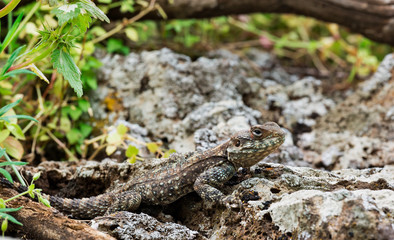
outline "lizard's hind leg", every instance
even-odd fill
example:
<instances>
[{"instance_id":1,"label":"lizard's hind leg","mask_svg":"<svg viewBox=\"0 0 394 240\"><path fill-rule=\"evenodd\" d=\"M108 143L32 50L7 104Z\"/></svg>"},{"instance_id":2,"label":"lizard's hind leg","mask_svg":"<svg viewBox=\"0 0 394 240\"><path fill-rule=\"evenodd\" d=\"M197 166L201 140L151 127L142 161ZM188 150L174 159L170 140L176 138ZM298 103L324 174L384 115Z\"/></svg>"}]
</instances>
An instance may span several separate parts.
<instances>
[{"instance_id":1,"label":"lizard's hind leg","mask_svg":"<svg viewBox=\"0 0 394 240\"><path fill-rule=\"evenodd\" d=\"M109 214L119 211L132 211L137 210L141 202L141 195L138 193L134 191L125 191L117 194L114 200L109 207L106 212L106 215Z\"/></svg>"}]
</instances>

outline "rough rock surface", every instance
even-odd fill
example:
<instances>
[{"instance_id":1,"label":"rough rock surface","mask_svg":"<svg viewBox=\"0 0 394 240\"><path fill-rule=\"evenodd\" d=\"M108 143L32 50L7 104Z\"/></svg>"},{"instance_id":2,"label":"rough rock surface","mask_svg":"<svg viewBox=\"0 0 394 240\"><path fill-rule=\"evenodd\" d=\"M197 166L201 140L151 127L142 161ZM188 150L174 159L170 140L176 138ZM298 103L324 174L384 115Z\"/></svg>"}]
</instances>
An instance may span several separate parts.
<instances>
[{"instance_id":1,"label":"rough rock surface","mask_svg":"<svg viewBox=\"0 0 394 240\"><path fill-rule=\"evenodd\" d=\"M110 232L118 239L127 240L139 239L144 240L163 240L161 239L176 240L181 239L188 240L207 239L196 231L193 231L184 226L174 223L169 222L163 223L148 215L143 213L138 214L129 212L119 212L109 216L97 218L92 221L92 227L96 228L103 231Z\"/></svg>"},{"instance_id":2,"label":"rough rock surface","mask_svg":"<svg viewBox=\"0 0 394 240\"><path fill-rule=\"evenodd\" d=\"M345 99L332 98L323 94L322 81L311 77L299 78L287 74L268 54L253 50L246 54L250 59L246 61L227 51L217 51L193 61L189 57L175 53L167 49L133 54L126 56L98 54L104 65L99 72L100 82L98 90L93 95L92 105L95 117L105 120L109 127L121 123L129 127L131 134L141 141L161 140L169 147L181 152L207 149L221 142L234 131L259 122L274 121L288 129L287 139L277 153L272 154L250 170L243 170L223 187L223 191L244 200L242 209L229 209L206 206L196 194L190 194L170 205L161 207L143 206L141 211L155 217L162 222L176 222L187 227L166 223L159 223L145 214L122 213L129 222L121 218L96 219L103 227L120 238L127 239L127 233L137 239L169 235L180 229L186 238L231 239L318 239L389 239L393 237L394 215L394 96L394 55L387 55L375 75L352 90L348 90ZM131 179L141 171L149 171L155 166L163 164L162 160L146 160L137 164L119 163L123 153L119 152L116 160L106 159L100 162L89 161L72 164L47 162L34 169L23 167L28 178L38 171L44 172L41 184L46 185L45 191L52 193L51 188L64 187L59 195L70 197L84 197L108 191Z\"/></svg>"},{"instance_id":3,"label":"rough rock surface","mask_svg":"<svg viewBox=\"0 0 394 240\"><path fill-rule=\"evenodd\" d=\"M204 210L198 209L184 216L183 222L190 228L203 232L208 230L204 228L213 228L209 235L211 239L273 239L291 237L298 239L391 239L394 233L394 166L362 170L347 169L331 172L299 167L287 167L283 165L265 163L261 162L255 166L251 177L235 187L232 195L247 199L248 194L257 192L260 200L253 200L245 203L243 208L235 211L231 209L216 209L215 213L208 215ZM211 225L207 226L197 223L202 220L210 221ZM197 219L192 215L197 215Z\"/></svg>"}]
</instances>

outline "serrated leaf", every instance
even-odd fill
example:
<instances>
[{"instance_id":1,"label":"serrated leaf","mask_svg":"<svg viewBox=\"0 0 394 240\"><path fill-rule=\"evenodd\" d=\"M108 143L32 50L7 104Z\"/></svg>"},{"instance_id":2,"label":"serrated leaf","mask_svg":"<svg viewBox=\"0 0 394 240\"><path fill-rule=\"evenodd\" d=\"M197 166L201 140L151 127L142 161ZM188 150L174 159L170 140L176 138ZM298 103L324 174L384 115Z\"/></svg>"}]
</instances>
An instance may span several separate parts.
<instances>
[{"instance_id":1,"label":"serrated leaf","mask_svg":"<svg viewBox=\"0 0 394 240\"><path fill-rule=\"evenodd\" d=\"M81 77L81 73L79 69L75 63L72 57L61 49L55 49L52 54L51 57L53 64L54 68L56 68L64 77L70 84L70 85L74 90L77 93L78 97L81 97L83 93Z\"/></svg>"},{"instance_id":2,"label":"serrated leaf","mask_svg":"<svg viewBox=\"0 0 394 240\"><path fill-rule=\"evenodd\" d=\"M88 0L81 0L81 1L77 3L81 8L86 10L88 12L95 18L97 18L101 20L102 21L106 21L108 24L110 21L108 18L101 9L98 8L92 1Z\"/></svg>"},{"instance_id":3,"label":"serrated leaf","mask_svg":"<svg viewBox=\"0 0 394 240\"><path fill-rule=\"evenodd\" d=\"M117 130L118 134L122 136L123 135L127 133L128 129L124 124L120 124L117 126Z\"/></svg>"},{"instance_id":4,"label":"serrated leaf","mask_svg":"<svg viewBox=\"0 0 394 240\"><path fill-rule=\"evenodd\" d=\"M8 154L16 159L20 160L22 158L24 151L24 149L22 145L18 140L11 136L10 136L6 138L6 139L2 144Z\"/></svg>"},{"instance_id":5,"label":"serrated leaf","mask_svg":"<svg viewBox=\"0 0 394 240\"><path fill-rule=\"evenodd\" d=\"M129 145L126 151L125 155L129 158L134 157L132 156L137 156L139 152L139 149L136 147L132 145Z\"/></svg>"},{"instance_id":6,"label":"serrated leaf","mask_svg":"<svg viewBox=\"0 0 394 240\"><path fill-rule=\"evenodd\" d=\"M92 22L92 18L87 14L79 14L78 17L73 20L73 23L77 26L81 33L85 33L89 27L90 23Z\"/></svg>"},{"instance_id":7,"label":"serrated leaf","mask_svg":"<svg viewBox=\"0 0 394 240\"><path fill-rule=\"evenodd\" d=\"M146 146L148 148L149 152L154 153L156 153L159 148L158 144L153 142L149 142L151 143L147 143Z\"/></svg>"},{"instance_id":8,"label":"serrated leaf","mask_svg":"<svg viewBox=\"0 0 394 240\"><path fill-rule=\"evenodd\" d=\"M63 5L53 9L51 12L51 13L55 14L58 19L59 25L62 25L67 22L75 18L77 18L81 11L80 8L80 6L76 4L65 4Z\"/></svg>"}]
</instances>

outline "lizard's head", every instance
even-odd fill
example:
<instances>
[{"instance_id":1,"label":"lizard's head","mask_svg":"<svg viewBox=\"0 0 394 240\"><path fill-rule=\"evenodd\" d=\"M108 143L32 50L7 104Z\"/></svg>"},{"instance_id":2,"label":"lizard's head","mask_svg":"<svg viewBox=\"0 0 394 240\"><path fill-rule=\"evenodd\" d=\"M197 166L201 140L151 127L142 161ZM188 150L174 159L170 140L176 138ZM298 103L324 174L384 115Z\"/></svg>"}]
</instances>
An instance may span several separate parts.
<instances>
[{"instance_id":1,"label":"lizard's head","mask_svg":"<svg viewBox=\"0 0 394 240\"><path fill-rule=\"evenodd\" d=\"M245 131L241 131L233 135L230 140L227 148L227 152L229 161L235 165L235 167L247 167L251 166L255 164L264 158L279 147L283 143L285 139L285 133L276 123L272 122L268 122L261 125L256 125L252 126L249 130Z\"/></svg>"}]
</instances>

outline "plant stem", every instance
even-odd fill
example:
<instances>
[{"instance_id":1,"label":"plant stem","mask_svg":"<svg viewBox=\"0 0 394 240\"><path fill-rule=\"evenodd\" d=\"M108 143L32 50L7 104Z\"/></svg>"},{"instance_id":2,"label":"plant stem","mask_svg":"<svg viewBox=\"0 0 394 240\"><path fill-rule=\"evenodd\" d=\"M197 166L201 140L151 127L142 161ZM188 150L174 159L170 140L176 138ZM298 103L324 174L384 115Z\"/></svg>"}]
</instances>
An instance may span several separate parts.
<instances>
[{"instance_id":1,"label":"plant stem","mask_svg":"<svg viewBox=\"0 0 394 240\"><path fill-rule=\"evenodd\" d=\"M128 25L137 21L150 12L155 9L156 9L156 5L155 4L156 0L151 0L151 1L148 7L147 7L143 10L133 17L127 20L122 22L123 23L119 25L105 34L102 35L97 38L92 40L92 43L95 44L106 39L107 38L117 33L127 26Z\"/></svg>"},{"instance_id":2,"label":"plant stem","mask_svg":"<svg viewBox=\"0 0 394 240\"><path fill-rule=\"evenodd\" d=\"M15 174L20 182L23 186L27 186L26 185L22 177L14 165L11 165L11 167L15 173ZM7 153L5 151L4 155L7 161L12 163L12 161L9 157Z\"/></svg>"}]
</instances>

